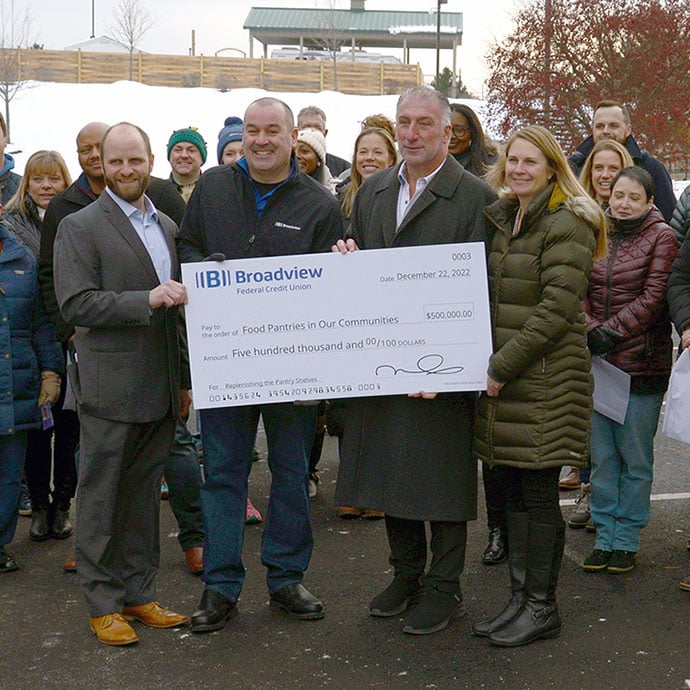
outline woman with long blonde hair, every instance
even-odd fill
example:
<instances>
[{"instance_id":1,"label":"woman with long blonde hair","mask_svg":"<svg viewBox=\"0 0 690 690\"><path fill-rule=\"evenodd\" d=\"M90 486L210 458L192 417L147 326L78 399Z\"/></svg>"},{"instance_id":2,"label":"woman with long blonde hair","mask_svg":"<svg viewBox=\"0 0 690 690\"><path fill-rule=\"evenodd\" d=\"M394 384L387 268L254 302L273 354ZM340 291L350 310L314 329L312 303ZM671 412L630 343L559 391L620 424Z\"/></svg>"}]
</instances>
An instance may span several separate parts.
<instances>
[{"instance_id":1,"label":"woman with long blonde hair","mask_svg":"<svg viewBox=\"0 0 690 690\"><path fill-rule=\"evenodd\" d=\"M584 299L594 256L606 254L606 222L602 210L578 183L553 135L542 126L530 126L513 133L486 179L500 192L500 199L484 211L494 230L489 256L489 281L494 350L489 360L486 391L477 402L474 435L476 455L490 467L501 466L507 513L511 598L501 613L472 627L475 634L488 637L495 646L517 646L560 635L561 623L556 602L556 589L565 540L565 526L559 505L558 480L562 465L586 466L593 394L585 320Z\"/></svg>"}]
</instances>

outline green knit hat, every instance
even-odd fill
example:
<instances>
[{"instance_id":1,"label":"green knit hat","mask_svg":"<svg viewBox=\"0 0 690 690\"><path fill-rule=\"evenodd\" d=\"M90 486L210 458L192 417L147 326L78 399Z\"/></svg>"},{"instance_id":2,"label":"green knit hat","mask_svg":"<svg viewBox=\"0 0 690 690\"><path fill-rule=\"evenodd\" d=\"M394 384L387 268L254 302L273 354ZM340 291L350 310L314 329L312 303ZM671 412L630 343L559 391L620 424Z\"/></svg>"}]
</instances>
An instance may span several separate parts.
<instances>
[{"instance_id":1,"label":"green knit hat","mask_svg":"<svg viewBox=\"0 0 690 690\"><path fill-rule=\"evenodd\" d=\"M193 144L200 151L202 159L202 164L206 162L207 156L207 152L206 143L196 127L191 126L186 128L175 130L172 134L167 145L167 156L169 161L171 150L177 143L186 142Z\"/></svg>"}]
</instances>

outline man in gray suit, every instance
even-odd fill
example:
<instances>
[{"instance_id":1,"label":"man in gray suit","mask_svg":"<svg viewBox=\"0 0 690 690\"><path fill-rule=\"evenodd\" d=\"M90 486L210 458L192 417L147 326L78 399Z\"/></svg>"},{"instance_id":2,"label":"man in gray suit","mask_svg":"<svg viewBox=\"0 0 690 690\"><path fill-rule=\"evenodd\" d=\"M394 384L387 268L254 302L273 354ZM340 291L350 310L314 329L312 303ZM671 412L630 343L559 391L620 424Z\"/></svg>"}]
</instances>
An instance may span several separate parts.
<instances>
[{"instance_id":1,"label":"man in gray suit","mask_svg":"<svg viewBox=\"0 0 690 690\"><path fill-rule=\"evenodd\" d=\"M185 623L188 617L163 608L155 601L155 577L159 562L159 495L162 472L173 438L176 417L189 408L189 377L180 346L180 305L186 303L186 288L176 279L179 270L174 245L175 223L157 210L145 194L153 164L150 142L143 130L126 122L108 128L100 144L107 188L94 203L63 219L59 225L54 254L56 296L64 320L75 326L76 367L70 374L79 406L81 429L76 551L79 579L88 605L91 631L105 644L122 645L137 642L137 634L127 621L136 619L152 627L167 628Z\"/></svg>"}]
</instances>

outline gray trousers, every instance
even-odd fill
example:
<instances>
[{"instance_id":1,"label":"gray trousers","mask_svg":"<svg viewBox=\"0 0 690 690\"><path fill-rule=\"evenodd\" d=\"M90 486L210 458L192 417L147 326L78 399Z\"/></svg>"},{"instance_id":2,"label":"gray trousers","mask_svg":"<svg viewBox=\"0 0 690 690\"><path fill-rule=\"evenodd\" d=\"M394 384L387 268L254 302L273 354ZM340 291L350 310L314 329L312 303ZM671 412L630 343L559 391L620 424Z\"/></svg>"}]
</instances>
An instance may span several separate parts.
<instances>
[{"instance_id":1,"label":"gray trousers","mask_svg":"<svg viewBox=\"0 0 690 690\"><path fill-rule=\"evenodd\" d=\"M77 571L90 616L95 617L122 611L124 605L142 605L155 600L155 577L159 564L159 521L161 477L174 435L175 420L169 415L158 421L142 424L120 423L95 417L81 411L80 455L78 475L78 487L76 545Z\"/></svg>"}]
</instances>

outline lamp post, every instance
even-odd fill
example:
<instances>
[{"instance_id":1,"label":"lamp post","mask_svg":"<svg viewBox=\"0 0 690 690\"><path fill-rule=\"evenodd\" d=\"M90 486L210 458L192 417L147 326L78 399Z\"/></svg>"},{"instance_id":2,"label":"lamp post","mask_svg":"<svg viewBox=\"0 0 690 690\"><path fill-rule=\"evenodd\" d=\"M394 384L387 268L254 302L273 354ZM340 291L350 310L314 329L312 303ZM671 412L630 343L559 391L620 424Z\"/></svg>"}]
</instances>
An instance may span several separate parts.
<instances>
[{"instance_id":1,"label":"lamp post","mask_svg":"<svg viewBox=\"0 0 690 690\"><path fill-rule=\"evenodd\" d=\"M440 81L440 46L441 24L441 5L447 3L447 0L437 0L437 16L436 39L436 81L437 89Z\"/></svg>"},{"instance_id":2,"label":"lamp post","mask_svg":"<svg viewBox=\"0 0 690 690\"><path fill-rule=\"evenodd\" d=\"M95 0L91 0L91 34L90 38L92 39L95 38Z\"/></svg>"}]
</instances>

